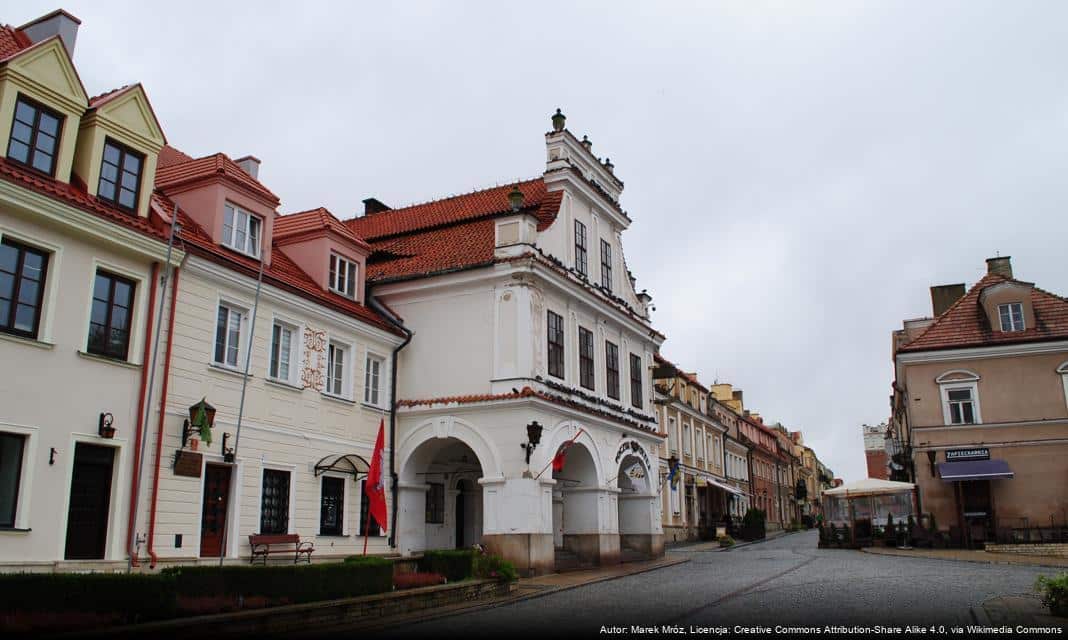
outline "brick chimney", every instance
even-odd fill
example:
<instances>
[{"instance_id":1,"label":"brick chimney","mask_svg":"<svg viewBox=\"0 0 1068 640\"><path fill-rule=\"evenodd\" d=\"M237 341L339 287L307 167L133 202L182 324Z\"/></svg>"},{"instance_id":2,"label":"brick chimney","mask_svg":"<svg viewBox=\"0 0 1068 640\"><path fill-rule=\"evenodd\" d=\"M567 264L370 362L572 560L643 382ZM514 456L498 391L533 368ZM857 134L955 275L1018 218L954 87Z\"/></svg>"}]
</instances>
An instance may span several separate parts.
<instances>
[{"instance_id":1,"label":"brick chimney","mask_svg":"<svg viewBox=\"0 0 1068 640\"><path fill-rule=\"evenodd\" d=\"M69 55L73 57L78 29L81 22L78 18L61 9L58 9L17 28L17 29L30 39L34 44L58 35L66 48Z\"/></svg>"},{"instance_id":2,"label":"brick chimney","mask_svg":"<svg viewBox=\"0 0 1068 640\"><path fill-rule=\"evenodd\" d=\"M371 197L363 200L365 207L364 214L365 216L391 210L392 208L375 198Z\"/></svg>"},{"instance_id":3,"label":"brick chimney","mask_svg":"<svg viewBox=\"0 0 1068 640\"><path fill-rule=\"evenodd\" d=\"M235 162L239 167L254 179L258 179L258 172L261 162L259 159L251 155L249 155L236 159Z\"/></svg>"},{"instance_id":4,"label":"brick chimney","mask_svg":"<svg viewBox=\"0 0 1068 640\"><path fill-rule=\"evenodd\" d=\"M954 284L934 286L930 287L933 316L938 317L943 313L958 300L965 295L966 291L964 282L958 284Z\"/></svg>"},{"instance_id":5,"label":"brick chimney","mask_svg":"<svg viewBox=\"0 0 1068 640\"><path fill-rule=\"evenodd\" d=\"M1005 256L986 259L988 274L998 274L1010 279L1014 278L1011 265L1011 256Z\"/></svg>"}]
</instances>

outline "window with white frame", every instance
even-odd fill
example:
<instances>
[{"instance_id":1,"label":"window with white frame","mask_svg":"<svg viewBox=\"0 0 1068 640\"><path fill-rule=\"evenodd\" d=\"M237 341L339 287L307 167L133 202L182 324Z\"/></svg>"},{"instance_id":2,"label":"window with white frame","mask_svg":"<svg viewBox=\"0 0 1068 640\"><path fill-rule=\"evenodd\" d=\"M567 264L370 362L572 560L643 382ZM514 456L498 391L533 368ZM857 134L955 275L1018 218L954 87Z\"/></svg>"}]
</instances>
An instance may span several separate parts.
<instances>
[{"instance_id":1,"label":"window with white frame","mask_svg":"<svg viewBox=\"0 0 1068 640\"><path fill-rule=\"evenodd\" d=\"M243 327L246 314L245 310L225 302L220 302L218 307L215 339L214 362L221 365L231 367L238 367Z\"/></svg>"},{"instance_id":2,"label":"window with white frame","mask_svg":"<svg viewBox=\"0 0 1068 640\"><path fill-rule=\"evenodd\" d=\"M690 424L683 424L683 451L684 455L691 455L691 439Z\"/></svg>"},{"instance_id":3,"label":"window with white frame","mask_svg":"<svg viewBox=\"0 0 1068 640\"><path fill-rule=\"evenodd\" d=\"M269 377L281 381L290 382L295 369L293 365L295 360L294 353L297 342L295 338L296 330L293 326L276 320L273 325L269 369Z\"/></svg>"},{"instance_id":4,"label":"window with white frame","mask_svg":"<svg viewBox=\"0 0 1068 640\"><path fill-rule=\"evenodd\" d=\"M348 352L348 347L330 340L328 347L326 393L339 397L347 397L347 368L349 363Z\"/></svg>"},{"instance_id":5,"label":"window with white frame","mask_svg":"<svg viewBox=\"0 0 1068 640\"><path fill-rule=\"evenodd\" d=\"M1068 361L1058 367L1057 372L1061 375L1062 383L1064 390L1066 406L1068 406Z\"/></svg>"},{"instance_id":6,"label":"window with white frame","mask_svg":"<svg viewBox=\"0 0 1068 640\"><path fill-rule=\"evenodd\" d=\"M23 452L25 447L26 437L20 434L10 433L0 433L0 529L11 528L15 526L23 461Z\"/></svg>"},{"instance_id":7,"label":"window with white frame","mask_svg":"<svg viewBox=\"0 0 1068 640\"><path fill-rule=\"evenodd\" d=\"M669 416L668 421L669 451L674 454L678 452L678 438L675 418Z\"/></svg>"},{"instance_id":8,"label":"window with white frame","mask_svg":"<svg viewBox=\"0 0 1068 640\"><path fill-rule=\"evenodd\" d=\"M981 416L978 393L978 386L979 376L972 372L963 370L948 371L935 379L940 386L940 391L943 409L944 425L956 425L977 424L981 423Z\"/></svg>"},{"instance_id":9,"label":"window with white frame","mask_svg":"<svg viewBox=\"0 0 1068 640\"><path fill-rule=\"evenodd\" d=\"M365 366L365 386L364 401L365 403L377 406L381 405L383 398L381 387L381 382L384 360L380 357L369 353L366 357Z\"/></svg>"},{"instance_id":10,"label":"window with white frame","mask_svg":"<svg viewBox=\"0 0 1068 640\"><path fill-rule=\"evenodd\" d=\"M1025 329L1021 303L1010 303L998 305L1001 327L1001 331L1006 332L1013 332L1022 331Z\"/></svg>"},{"instance_id":11,"label":"window with white frame","mask_svg":"<svg viewBox=\"0 0 1068 640\"><path fill-rule=\"evenodd\" d=\"M356 299L357 267L356 263L340 256L336 254L330 254L330 289L344 296L352 299Z\"/></svg>"},{"instance_id":12,"label":"window with white frame","mask_svg":"<svg viewBox=\"0 0 1068 640\"><path fill-rule=\"evenodd\" d=\"M253 257L260 257L260 243L262 219L227 202L224 206L224 221L222 243L235 250Z\"/></svg>"},{"instance_id":13,"label":"window with white frame","mask_svg":"<svg viewBox=\"0 0 1068 640\"><path fill-rule=\"evenodd\" d=\"M704 437L700 428L695 428L696 448L696 452L697 458L701 460L705 460L705 446Z\"/></svg>"}]
</instances>

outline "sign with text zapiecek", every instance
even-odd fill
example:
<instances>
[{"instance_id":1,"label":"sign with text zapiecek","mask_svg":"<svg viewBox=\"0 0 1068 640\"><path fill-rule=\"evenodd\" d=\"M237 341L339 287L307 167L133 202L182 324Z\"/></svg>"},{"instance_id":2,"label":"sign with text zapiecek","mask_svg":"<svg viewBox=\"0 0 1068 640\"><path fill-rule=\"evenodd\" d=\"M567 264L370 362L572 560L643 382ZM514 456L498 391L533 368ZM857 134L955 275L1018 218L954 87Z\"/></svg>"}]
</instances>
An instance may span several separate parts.
<instances>
[{"instance_id":1,"label":"sign with text zapiecek","mask_svg":"<svg viewBox=\"0 0 1068 640\"><path fill-rule=\"evenodd\" d=\"M990 453L988 448L968 448L966 449L957 449L947 450L945 454L947 462L971 460L990 460Z\"/></svg>"}]
</instances>

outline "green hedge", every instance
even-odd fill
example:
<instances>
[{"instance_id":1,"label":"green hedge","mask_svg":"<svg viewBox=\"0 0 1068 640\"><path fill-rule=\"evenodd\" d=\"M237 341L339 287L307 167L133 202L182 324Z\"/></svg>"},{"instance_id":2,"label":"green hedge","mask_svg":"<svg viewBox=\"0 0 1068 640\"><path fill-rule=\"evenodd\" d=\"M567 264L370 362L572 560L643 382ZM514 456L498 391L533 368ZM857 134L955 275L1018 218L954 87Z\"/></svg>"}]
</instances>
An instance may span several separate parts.
<instances>
[{"instance_id":1,"label":"green hedge","mask_svg":"<svg viewBox=\"0 0 1068 640\"><path fill-rule=\"evenodd\" d=\"M487 579L494 579L506 582L515 582L518 578L518 574L513 564L494 555L485 555L476 557L474 570L476 577Z\"/></svg>"},{"instance_id":2,"label":"green hedge","mask_svg":"<svg viewBox=\"0 0 1068 640\"><path fill-rule=\"evenodd\" d=\"M453 582L472 577L475 571L475 564L476 552L472 550L460 549L456 550L435 550L425 551L419 562L420 571L440 574L446 577L447 581Z\"/></svg>"},{"instance_id":3,"label":"green hedge","mask_svg":"<svg viewBox=\"0 0 1068 640\"><path fill-rule=\"evenodd\" d=\"M392 591L393 564L385 559L374 557L347 558L344 563L256 567L252 566L196 567L174 567L163 570L162 575L173 577L177 594L190 596L239 595L243 597L258 596L269 598L286 598L293 604L360 596Z\"/></svg>"},{"instance_id":4,"label":"green hedge","mask_svg":"<svg viewBox=\"0 0 1068 640\"><path fill-rule=\"evenodd\" d=\"M111 574L99 573L77 574L44 574L25 573L0 575L0 601L6 611L15 612L58 611L108 613L119 613L126 623L167 618L175 615L176 583L172 576L144 574Z\"/></svg>"}]
</instances>

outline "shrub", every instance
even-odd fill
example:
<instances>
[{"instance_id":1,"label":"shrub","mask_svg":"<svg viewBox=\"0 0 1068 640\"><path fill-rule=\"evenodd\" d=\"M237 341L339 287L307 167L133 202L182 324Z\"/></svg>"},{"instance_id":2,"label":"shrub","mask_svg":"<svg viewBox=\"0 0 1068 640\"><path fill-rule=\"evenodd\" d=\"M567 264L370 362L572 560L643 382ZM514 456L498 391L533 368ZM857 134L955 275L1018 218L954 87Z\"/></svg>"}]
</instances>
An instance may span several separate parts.
<instances>
[{"instance_id":1,"label":"shrub","mask_svg":"<svg viewBox=\"0 0 1068 640\"><path fill-rule=\"evenodd\" d=\"M439 573L452 582L459 581L470 577L474 574L476 551L467 549L458 549L456 550L447 550L425 551L419 562L419 568L421 572Z\"/></svg>"},{"instance_id":2,"label":"shrub","mask_svg":"<svg viewBox=\"0 0 1068 640\"><path fill-rule=\"evenodd\" d=\"M938 529L935 515L933 512L929 514L928 526L928 530L932 535L937 536L938 534Z\"/></svg>"},{"instance_id":3,"label":"shrub","mask_svg":"<svg viewBox=\"0 0 1068 640\"><path fill-rule=\"evenodd\" d=\"M743 517L742 536L747 539L752 540L765 538L766 533L766 514L762 509L750 508Z\"/></svg>"},{"instance_id":4,"label":"shrub","mask_svg":"<svg viewBox=\"0 0 1068 640\"><path fill-rule=\"evenodd\" d=\"M1068 572L1053 577L1039 576L1034 587L1042 594L1042 602L1054 616L1068 617Z\"/></svg>"},{"instance_id":5,"label":"shrub","mask_svg":"<svg viewBox=\"0 0 1068 640\"><path fill-rule=\"evenodd\" d=\"M405 589L432 586L446 583L445 577L440 574L434 573L418 573L406 573L400 574L394 577L394 587L397 589Z\"/></svg>"},{"instance_id":6,"label":"shrub","mask_svg":"<svg viewBox=\"0 0 1068 640\"><path fill-rule=\"evenodd\" d=\"M23 573L0 575L0 599L6 612L33 612L114 614L113 621L130 623L167 618L174 615L176 598L174 578L148 574L111 574L99 573L77 574L68 573L44 574Z\"/></svg>"},{"instance_id":7,"label":"shrub","mask_svg":"<svg viewBox=\"0 0 1068 640\"><path fill-rule=\"evenodd\" d=\"M513 564L494 555L480 555L475 558L475 575L480 578L487 579L496 579L505 582L515 582L518 578L518 574Z\"/></svg>"},{"instance_id":8,"label":"shrub","mask_svg":"<svg viewBox=\"0 0 1068 640\"><path fill-rule=\"evenodd\" d=\"M722 547L728 547L732 546L736 543L734 539L728 535L723 535L718 538L719 545Z\"/></svg>"},{"instance_id":9,"label":"shrub","mask_svg":"<svg viewBox=\"0 0 1068 640\"><path fill-rule=\"evenodd\" d=\"M271 600L286 599L293 604L367 595L391 591L393 586L393 564L385 559L368 556L349 557L342 563L330 563L306 565L284 565L264 567L246 566L223 566L172 567L162 571L161 575L174 577L177 592L184 596L203 596L226 595L246 597L261 596Z\"/></svg>"}]
</instances>

